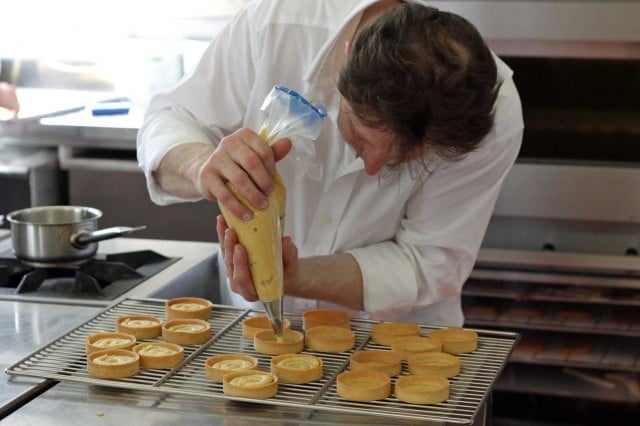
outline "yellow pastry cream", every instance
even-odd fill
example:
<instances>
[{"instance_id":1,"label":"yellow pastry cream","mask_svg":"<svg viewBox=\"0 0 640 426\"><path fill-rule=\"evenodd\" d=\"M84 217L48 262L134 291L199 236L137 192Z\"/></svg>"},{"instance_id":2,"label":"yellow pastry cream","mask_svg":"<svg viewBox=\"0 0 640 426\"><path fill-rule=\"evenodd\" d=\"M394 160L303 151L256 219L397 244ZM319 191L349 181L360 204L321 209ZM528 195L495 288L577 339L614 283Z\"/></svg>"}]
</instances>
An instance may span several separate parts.
<instances>
[{"instance_id":1,"label":"yellow pastry cream","mask_svg":"<svg viewBox=\"0 0 640 426\"><path fill-rule=\"evenodd\" d=\"M322 359L313 355L305 354L282 354L272 358L271 363L271 372L277 375L280 382L284 383L299 384L310 382L321 379L323 375L323 364Z\"/></svg>"},{"instance_id":2,"label":"yellow pastry cream","mask_svg":"<svg viewBox=\"0 0 640 426\"><path fill-rule=\"evenodd\" d=\"M165 368L172 368L181 362L184 358L184 349L180 346L176 344L163 342L154 342L150 343L143 343L134 347L134 351L140 356L140 362L142 367L147 368L156 368L160 369Z\"/></svg>"},{"instance_id":3,"label":"yellow pastry cream","mask_svg":"<svg viewBox=\"0 0 640 426\"><path fill-rule=\"evenodd\" d=\"M109 349L124 349L128 350L132 349L136 342L136 337L126 333L102 332L94 333L87 336L85 341L87 354L100 350Z\"/></svg>"},{"instance_id":4,"label":"yellow pastry cream","mask_svg":"<svg viewBox=\"0 0 640 426\"><path fill-rule=\"evenodd\" d=\"M223 393L227 395L240 397L264 399L274 396L277 392L278 388L278 378L272 373L254 370L231 371L223 376Z\"/></svg>"},{"instance_id":5,"label":"yellow pastry cream","mask_svg":"<svg viewBox=\"0 0 640 426\"><path fill-rule=\"evenodd\" d=\"M258 359L250 355L240 354L223 354L209 357L205 362L205 373L209 379L221 383L225 374L233 371L252 370L257 369L258 365Z\"/></svg>"},{"instance_id":6,"label":"yellow pastry cream","mask_svg":"<svg viewBox=\"0 0 640 426\"><path fill-rule=\"evenodd\" d=\"M182 345L188 345L201 344L207 341L211 336L211 325L206 321L198 319L176 319L165 322L162 327L162 336L166 342Z\"/></svg>"}]
</instances>

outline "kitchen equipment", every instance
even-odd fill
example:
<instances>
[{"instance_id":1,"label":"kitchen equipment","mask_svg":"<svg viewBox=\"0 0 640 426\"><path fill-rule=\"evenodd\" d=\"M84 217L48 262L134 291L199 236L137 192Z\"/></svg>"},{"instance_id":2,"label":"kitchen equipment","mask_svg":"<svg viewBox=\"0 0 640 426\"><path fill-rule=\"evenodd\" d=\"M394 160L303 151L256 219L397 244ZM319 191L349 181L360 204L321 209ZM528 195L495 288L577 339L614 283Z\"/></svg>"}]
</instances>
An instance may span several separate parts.
<instances>
[{"instance_id":1,"label":"kitchen equipment","mask_svg":"<svg viewBox=\"0 0 640 426\"><path fill-rule=\"evenodd\" d=\"M17 257L27 263L34 265L46 265L85 262L97 252L97 242L122 236L146 228L143 226L134 228L130 227L115 227L97 230L97 220L103 215L100 210L88 207L59 205L51 206L34 207L12 212L6 216L11 225L11 229L13 249Z\"/></svg>"},{"instance_id":2,"label":"kitchen equipment","mask_svg":"<svg viewBox=\"0 0 640 426\"><path fill-rule=\"evenodd\" d=\"M133 389L137 392L152 391L170 398L174 395L183 395L195 398L201 396L217 400L237 400L223 394L221 384L210 381L204 371L204 361L212 355L242 352L258 358L260 368L268 371L271 357L254 351L253 345L242 336L243 319L264 314L259 311L221 305L214 305L214 314L210 321L215 334L210 341L200 346L194 345L185 347L185 361L172 370L143 369L135 377L119 380L106 380L93 378L86 372L85 339L87 335L100 330L112 330L117 317L141 312L161 318L165 315L165 300L127 298L99 313L91 319L7 368L7 372L13 375L33 377L103 386L116 389ZM280 384L277 396L265 400L241 399L254 405L243 405L244 410L255 410L263 406L273 417L279 407L299 407L321 412L335 413L335 422L345 419L344 415L364 414L374 418L398 421L448 422L458 424L472 424L478 414L518 337L516 333L487 332L479 329L478 349L472 353L460 355L462 366L460 375L450 380L450 395L446 402L430 406L406 404L392 397L374 403L346 401L336 395L336 375L347 368L351 352L362 349L390 350L370 341L370 327L375 321L352 319L352 328L356 334L356 346L350 351L336 354L312 353L323 358L325 374L321 380L303 385ZM301 329L301 315L287 314L293 328ZM422 326L422 332L427 333L432 327Z\"/></svg>"}]
</instances>

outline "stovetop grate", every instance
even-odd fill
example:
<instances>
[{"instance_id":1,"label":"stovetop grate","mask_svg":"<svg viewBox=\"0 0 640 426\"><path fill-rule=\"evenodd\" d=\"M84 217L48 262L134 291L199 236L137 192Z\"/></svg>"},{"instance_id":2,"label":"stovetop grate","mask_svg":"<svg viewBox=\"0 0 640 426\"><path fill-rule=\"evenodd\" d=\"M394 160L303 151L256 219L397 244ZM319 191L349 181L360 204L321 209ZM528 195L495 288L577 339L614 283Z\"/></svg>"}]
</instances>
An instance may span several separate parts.
<instances>
[{"instance_id":1,"label":"stovetop grate","mask_svg":"<svg viewBox=\"0 0 640 426\"><path fill-rule=\"evenodd\" d=\"M503 368L519 337L517 333L477 330L479 335L478 349L470 354L461 354L461 373L450 380L450 395L446 402L433 405L411 405L398 400L392 396L382 401L368 402L355 402L342 399L336 393L335 376L348 367L350 353L360 349L389 349L371 342L369 328L375 321L352 319L352 329L356 334L356 345L351 351L335 354L303 351L323 358L325 375L321 380L303 385L279 384L277 395L266 400L260 400L229 397L222 393L222 384L210 381L204 373L204 362L209 356L227 353L243 353L252 355L259 359L259 368L268 372L271 357L254 351L252 343L242 337L242 321L249 316L264 315L264 312L214 304L214 313L210 321L214 335L205 345L185 346L185 361L172 370L142 369L135 377L113 380L98 379L88 374L86 369L85 338L90 334L102 331L114 331L116 318L123 315L142 314L165 318L164 300L128 298L108 308L90 320L5 369L8 374L101 385L108 387L202 396L230 400L240 400L263 404L305 408L349 414L359 414L461 424L472 424ZM287 314L293 329L302 330L301 315ZM434 327L422 326L423 335ZM401 375L408 374L405 361Z\"/></svg>"}]
</instances>

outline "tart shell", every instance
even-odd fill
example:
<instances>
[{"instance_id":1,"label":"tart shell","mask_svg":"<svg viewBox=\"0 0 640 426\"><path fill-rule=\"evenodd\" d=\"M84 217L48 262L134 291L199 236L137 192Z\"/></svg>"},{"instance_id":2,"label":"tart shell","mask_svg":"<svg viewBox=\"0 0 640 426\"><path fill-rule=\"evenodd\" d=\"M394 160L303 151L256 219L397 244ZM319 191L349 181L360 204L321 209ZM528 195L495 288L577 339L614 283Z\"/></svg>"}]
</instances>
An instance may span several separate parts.
<instances>
[{"instance_id":1,"label":"tart shell","mask_svg":"<svg viewBox=\"0 0 640 426\"><path fill-rule=\"evenodd\" d=\"M397 379L395 385L395 397L401 401L413 404L436 404L445 401L449 396L449 381L445 378L436 376L422 375L408 375Z\"/></svg>"},{"instance_id":2,"label":"tart shell","mask_svg":"<svg viewBox=\"0 0 640 426\"><path fill-rule=\"evenodd\" d=\"M303 330L308 330L316 326L325 325L337 326L349 329L351 328L350 322L351 316L348 312L339 310L320 309L316 310L311 310L303 312L302 316L303 326Z\"/></svg>"},{"instance_id":3,"label":"tart shell","mask_svg":"<svg viewBox=\"0 0 640 426\"><path fill-rule=\"evenodd\" d=\"M211 318L212 314L212 302L204 298L186 297L168 299L165 303L166 318L170 320L175 319L196 319L207 320ZM186 310L176 309L176 305L185 303L196 305L200 305L200 308L191 310Z\"/></svg>"},{"instance_id":4,"label":"tart shell","mask_svg":"<svg viewBox=\"0 0 640 426\"><path fill-rule=\"evenodd\" d=\"M138 354L132 351L121 349L108 349L91 352L87 357L87 371L93 376L99 378L113 379L129 377L136 375L139 371L139 366L140 366ZM114 364L102 364L95 362L96 359L105 355L112 356L122 356L130 359L125 362Z\"/></svg>"},{"instance_id":5,"label":"tart shell","mask_svg":"<svg viewBox=\"0 0 640 426\"><path fill-rule=\"evenodd\" d=\"M275 374L258 370L244 370L226 373L223 378L223 392L225 395L248 398L262 399L266 399L276 395L278 388L278 379ZM270 381L259 387L247 387L239 385L233 383L233 380L240 377L251 376L255 375L261 375L268 376Z\"/></svg>"},{"instance_id":6,"label":"tart shell","mask_svg":"<svg viewBox=\"0 0 640 426\"><path fill-rule=\"evenodd\" d=\"M338 353L351 350L355 344L355 334L352 330L338 326L320 325L307 330L305 336L305 340L307 348L314 351L321 352Z\"/></svg>"},{"instance_id":7,"label":"tart shell","mask_svg":"<svg viewBox=\"0 0 640 426\"><path fill-rule=\"evenodd\" d=\"M120 333L124 333L132 335L136 337L136 339L150 339L158 337L161 333L162 321L156 317L145 315L128 315L126 316L121 316L116 319L116 331ZM125 324L127 320L133 320L148 321L153 323L153 325L142 325L138 326L129 324Z\"/></svg>"},{"instance_id":8,"label":"tart shell","mask_svg":"<svg viewBox=\"0 0 640 426\"><path fill-rule=\"evenodd\" d=\"M204 343L211 338L211 325L206 321L198 319L175 319L163 323L162 328L162 336L166 342L182 345L195 345ZM189 331L180 331L172 330L172 327L183 325L190 325L190 324L203 326L203 330Z\"/></svg>"},{"instance_id":9,"label":"tart shell","mask_svg":"<svg viewBox=\"0 0 640 426\"><path fill-rule=\"evenodd\" d=\"M298 353L302 351L304 347L304 335L298 331L289 329L283 331L283 341L278 343L275 333L271 330L264 330L257 333L254 338L254 348L256 352L268 355L278 355L288 353Z\"/></svg>"},{"instance_id":10,"label":"tart shell","mask_svg":"<svg viewBox=\"0 0 640 426\"><path fill-rule=\"evenodd\" d=\"M205 373L210 380L217 382L222 382L225 374L235 371L256 370L258 367L258 359L250 355L242 354L223 354L221 355L215 355L208 358L205 362ZM223 361L229 361L231 360L243 360L249 362L251 367L236 369L230 369L215 367L216 364Z\"/></svg>"},{"instance_id":11,"label":"tart shell","mask_svg":"<svg viewBox=\"0 0 640 426\"><path fill-rule=\"evenodd\" d=\"M140 366L144 368L161 369L172 368L179 364L184 358L184 349L180 346L176 344L164 342L149 342L136 345L132 350L140 356ZM149 346L158 346L173 350L176 352L167 354L146 354L140 353L144 348Z\"/></svg>"},{"instance_id":12,"label":"tart shell","mask_svg":"<svg viewBox=\"0 0 640 426\"><path fill-rule=\"evenodd\" d=\"M260 331L267 330L272 330L271 324L267 316L257 316L255 317L251 317L244 320L242 330L243 337L250 340L254 339L256 333ZM283 319L283 327L285 330L290 328L290 321L287 319Z\"/></svg>"},{"instance_id":13,"label":"tart shell","mask_svg":"<svg viewBox=\"0 0 640 426\"><path fill-rule=\"evenodd\" d=\"M448 378L454 377L460 373L461 364L459 358L451 354L439 352L424 353L416 354L409 356L408 361L408 369L411 374L432 375Z\"/></svg>"},{"instance_id":14,"label":"tart shell","mask_svg":"<svg viewBox=\"0 0 640 426\"><path fill-rule=\"evenodd\" d=\"M371 401L385 399L390 395L391 389L391 381L389 376L383 373L374 371L350 371L341 373L337 376L336 383L336 390L338 395L346 400L357 401Z\"/></svg>"},{"instance_id":15,"label":"tart shell","mask_svg":"<svg viewBox=\"0 0 640 426\"><path fill-rule=\"evenodd\" d=\"M371 338L374 343L385 346L391 346L392 341L394 338L406 336L420 336L420 325L412 323L388 322L383 322L381 323L376 323L371 326Z\"/></svg>"},{"instance_id":16,"label":"tart shell","mask_svg":"<svg viewBox=\"0 0 640 426\"><path fill-rule=\"evenodd\" d=\"M442 351L453 354L462 353L469 353L474 351L477 349L478 341L478 334L474 331L461 328L446 328L442 329L434 330L427 335L442 341Z\"/></svg>"},{"instance_id":17,"label":"tart shell","mask_svg":"<svg viewBox=\"0 0 640 426\"><path fill-rule=\"evenodd\" d=\"M87 355L97 351L108 349L118 349L131 350L136 343L136 337L130 334L114 332L99 332L88 335L85 340ZM128 341L128 342L107 347L99 346L95 344L104 339L123 339Z\"/></svg>"},{"instance_id":18,"label":"tart shell","mask_svg":"<svg viewBox=\"0 0 640 426\"><path fill-rule=\"evenodd\" d=\"M282 354L272 358L270 364L272 373L276 375L281 383L296 384L301 384L315 381L323 378L323 363L322 359L313 355L305 354Z\"/></svg>"},{"instance_id":19,"label":"tart shell","mask_svg":"<svg viewBox=\"0 0 640 426\"><path fill-rule=\"evenodd\" d=\"M442 342L439 340L431 337L415 336L405 336L392 339L391 344L391 349L401 353L403 360L407 360L410 355L426 352L440 352L442 347Z\"/></svg>"},{"instance_id":20,"label":"tart shell","mask_svg":"<svg viewBox=\"0 0 640 426\"><path fill-rule=\"evenodd\" d=\"M372 349L374 350L362 350L354 352L350 357L350 369L353 371L375 371L383 373L390 377L400 374L402 367L402 357L400 353L394 351L378 350Z\"/></svg>"}]
</instances>

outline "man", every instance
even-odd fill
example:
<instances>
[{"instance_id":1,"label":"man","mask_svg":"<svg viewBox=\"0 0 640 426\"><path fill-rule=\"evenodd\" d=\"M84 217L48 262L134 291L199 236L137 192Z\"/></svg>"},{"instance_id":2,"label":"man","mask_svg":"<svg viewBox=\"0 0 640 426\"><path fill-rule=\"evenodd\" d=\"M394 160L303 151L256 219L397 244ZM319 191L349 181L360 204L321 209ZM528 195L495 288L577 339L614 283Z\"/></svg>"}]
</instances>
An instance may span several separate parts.
<instances>
[{"instance_id":1,"label":"man","mask_svg":"<svg viewBox=\"0 0 640 426\"><path fill-rule=\"evenodd\" d=\"M454 326L463 324L460 296L462 285L470 273L501 186L519 151L523 127L519 98L507 66L491 54L474 27L462 18L430 8L421 2L284 0L251 2L216 36L194 71L171 92L154 97L138 137L140 165L145 172L151 197L158 204L205 198L223 204L237 216L248 220L251 214L227 189L224 182L231 181L255 207L265 207L266 196L271 190L276 166L287 188L287 221L283 246L285 273L285 312L341 307L357 311L354 315L380 319ZM289 87L326 106L328 114L317 142L281 140L269 147L255 133L264 119L259 109L263 99L276 84ZM220 285L224 304L258 300L247 265L246 251L221 217L217 218L222 257L219 262L228 275L230 287Z\"/></svg>"}]
</instances>

